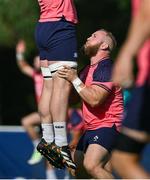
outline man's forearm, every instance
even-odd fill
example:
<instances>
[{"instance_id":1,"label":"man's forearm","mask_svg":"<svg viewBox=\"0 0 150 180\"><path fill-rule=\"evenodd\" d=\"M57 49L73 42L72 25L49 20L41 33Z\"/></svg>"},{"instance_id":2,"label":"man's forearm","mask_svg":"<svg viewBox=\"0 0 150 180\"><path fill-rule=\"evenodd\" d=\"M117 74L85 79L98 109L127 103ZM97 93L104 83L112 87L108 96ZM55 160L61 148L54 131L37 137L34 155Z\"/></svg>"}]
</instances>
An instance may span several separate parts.
<instances>
[{"instance_id":1,"label":"man's forearm","mask_svg":"<svg viewBox=\"0 0 150 180\"><path fill-rule=\"evenodd\" d=\"M84 101L93 107L98 105L98 103L99 105L101 101L99 97L100 97L95 90L96 89L94 89L91 87L86 86L79 78L76 78L76 81L72 81L72 83L74 87L77 91L82 99Z\"/></svg>"}]
</instances>

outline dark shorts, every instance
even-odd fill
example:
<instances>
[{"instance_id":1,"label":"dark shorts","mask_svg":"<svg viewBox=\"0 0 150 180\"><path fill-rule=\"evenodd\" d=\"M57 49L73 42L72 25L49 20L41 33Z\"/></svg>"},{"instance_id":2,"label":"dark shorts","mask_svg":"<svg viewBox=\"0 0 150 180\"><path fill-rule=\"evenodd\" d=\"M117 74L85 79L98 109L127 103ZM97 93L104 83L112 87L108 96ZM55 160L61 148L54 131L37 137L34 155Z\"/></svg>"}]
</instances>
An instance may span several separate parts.
<instances>
[{"instance_id":1,"label":"dark shorts","mask_svg":"<svg viewBox=\"0 0 150 180\"><path fill-rule=\"evenodd\" d=\"M118 137L117 143L115 149L117 149L117 150L129 153L133 153L140 154L143 150L147 143L140 142L124 134L120 133Z\"/></svg>"},{"instance_id":2,"label":"dark shorts","mask_svg":"<svg viewBox=\"0 0 150 180\"><path fill-rule=\"evenodd\" d=\"M36 43L39 50L40 59L43 60L48 59L46 60L53 61L76 61L77 57L77 46L76 33L75 24L74 24L63 19L59 21L49 22L38 22L37 27L36 25L35 35Z\"/></svg>"},{"instance_id":3,"label":"dark shorts","mask_svg":"<svg viewBox=\"0 0 150 180\"><path fill-rule=\"evenodd\" d=\"M105 127L94 130L90 130L86 131L85 132L81 137L77 146L77 150L79 150L85 152L86 152L87 149L90 144L98 144L102 146L110 152L111 152L111 151L114 147L116 144L116 140L119 133L116 129L116 126L115 125L113 126L109 128L110 127Z\"/></svg>"},{"instance_id":4,"label":"dark shorts","mask_svg":"<svg viewBox=\"0 0 150 180\"><path fill-rule=\"evenodd\" d=\"M128 127L128 128L137 130L144 131L148 133L150 133L150 86L147 84L144 85L140 87L135 87L132 92L131 98L127 108L127 111L123 121L123 126Z\"/></svg>"}]
</instances>

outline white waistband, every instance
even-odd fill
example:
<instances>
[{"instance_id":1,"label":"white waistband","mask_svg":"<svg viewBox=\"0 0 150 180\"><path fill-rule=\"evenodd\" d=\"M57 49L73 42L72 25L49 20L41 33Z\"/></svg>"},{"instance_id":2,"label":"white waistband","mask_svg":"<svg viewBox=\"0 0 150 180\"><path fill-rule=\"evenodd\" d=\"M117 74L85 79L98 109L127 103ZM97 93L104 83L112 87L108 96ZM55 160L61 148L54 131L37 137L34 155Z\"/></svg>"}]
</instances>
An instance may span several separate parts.
<instances>
[{"instance_id":1,"label":"white waistband","mask_svg":"<svg viewBox=\"0 0 150 180\"><path fill-rule=\"evenodd\" d=\"M64 65L71 66L69 67L77 68L77 62L71 61L62 61L49 65L49 68L52 74L53 71L56 71L62 68L63 68Z\"/></svg>"}]
</instances>

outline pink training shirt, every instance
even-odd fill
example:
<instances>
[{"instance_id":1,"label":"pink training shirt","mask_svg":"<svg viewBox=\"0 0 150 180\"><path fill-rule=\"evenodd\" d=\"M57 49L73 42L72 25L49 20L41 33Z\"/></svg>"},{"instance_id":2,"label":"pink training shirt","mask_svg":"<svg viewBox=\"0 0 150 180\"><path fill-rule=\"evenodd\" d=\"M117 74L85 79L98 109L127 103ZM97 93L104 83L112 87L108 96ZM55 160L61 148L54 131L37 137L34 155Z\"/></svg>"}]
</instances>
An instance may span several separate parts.
<instances>
[{"instance_id":1,"label":"pink training shirt","mask_svg":"<svg viewBox=\"0 0 150 180\"><path fill-rule=\"evenodd\" d=\"M138 86L142 86L149 77L150 80L150 39L149 39L147 40L146 40L142 47L140 49L137 54L138 73L136 79L136 85ZM137 15L142 1L140 0L132 0L132 14L133 18Z\"/></svg>"},{"instance_id":2,"label":"pink training shirt","mask_svg":"<svg viewBox=\"0 0 150 180\"><path fill-rule=\"evenodd\" d=\"M136 16L137 13L139 9L140 3L141 0L133 0L131 1L132 5L132 15L133 17Z\"/></svg>"},{"instance_id":3,"label":"pink training shirt","mask_svg":"<svg viewBox=\"0 0 150 180\"><path fill-rule=\"evenodd\" d=\"M36 99L37 103L38 103L41 96L43 82L43 78L42 74L35 71L34 70L33 76L34 84Z\"/></svg>"},{"instance_id":4,"label":"pink training shirt","mask_svg":"<svg viewBox=\"0 0 150 180\"><path fill-rule=\"evenodd\" d=\"M57 21L63 17L68 21L72 22L73 23L78 23L76 10L74 5L73 0L38 0L40 8L40 17L39 22Z\"/></svg>"},{"instance_id":5,"label":"pink training shirt","mask_svg":"<svg viewBox=\"0 0 150 180\"><path fill-rule=\"evenodd\" d=\"M96 85L99 86L109 92L110 92L110 94L103 104L93 108L88 104L85 102L83 102L83 118L85 122L85 129L88 130L94 130L103 127L111 127L116 124L118 131L121 125L121 121L123 113L123 98L121 89L118 87L114 86L112 82L110 82L112 65L110 59L105 59L96 64L90 66L85 69L84 70L81 74L80 78L85 82L86 86Z\"/></svg>"}]
</instances>

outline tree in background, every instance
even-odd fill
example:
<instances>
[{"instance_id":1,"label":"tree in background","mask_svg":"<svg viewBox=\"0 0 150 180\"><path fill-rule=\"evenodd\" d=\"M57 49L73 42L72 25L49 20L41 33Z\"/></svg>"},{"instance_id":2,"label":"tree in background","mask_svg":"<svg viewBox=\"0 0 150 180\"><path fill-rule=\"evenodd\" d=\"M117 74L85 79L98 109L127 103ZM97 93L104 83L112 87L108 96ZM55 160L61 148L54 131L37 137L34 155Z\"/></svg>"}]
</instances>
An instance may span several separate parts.
<instances>
[{"instance_id":1,"label":"tree in background","mask_svg":"<svg viewBox=\"0 0 150 180\"><path fill-rule=\"evenodd\" d=\"M21 117L34 110L33 103L33 89L31 80L27 79L25 76L21 75L15 63L15 46L18 40L23 38L27 43L27 51L26 58L29 59L29 63L32 64L31 60L35 54L35 51L37 51L35 44L34 35L34 31L36 24L37 20L39 17L39 11L36 0L0 0L0 55L1 59L0 70L0 80L1 84L0 93L0 113L2 124L19 124ZM86 39L91 33L100 28L104 28L112 32L115 36L117 40L118 44L118 49L114 52L113 56L115 56L120 46L125 38L125 36L128 26L130 18L130 0L74 0L76 4L77 9L79 18L79 23L77 28L78 44L78 49L80 49ZM81 53L79 56L79 71L88 61Z\"/></svg>"},{"instance_id":2,"label":"tree in background","mask_svg":"<svg viewBox=\"0 0 150 180\"><path fill-rule=\"evenodd\" d=\"M82 44L85 37L99 27L102 27L106 29L110 30L118 36L119 42L122 42L126 31L130 15L130 0L123 1L121 0L93 0L95 1L87 0L74 0L76 4L79 16L80 23L78 27L79 47L82 41ZM38 17L39 17L38 10L39 7L37 5L36 0L27 0L23 1L19 0L0 0L0 46L10 47L14 47L18 39L22 38L26 39L26 40L29 45L30 52L35 49L34 37L34 30Z\"/></svg>"},{"instance_id":3,"label":"tree in background","mask_svg":"<svg viewBox=\"0 0 150 180\"><path fill-rule=\"evenodd\" d=\"M9 48L15 47L15 45L18 39L23 38L25 38L29 45L29 49L35 49L34 38L34 28L36 24L35 23L38 17L38 7L36 1L32 0L27 0L23 1L19 0L0 0L0 46L11 47Z\"/></svg>"}]
</instances>

